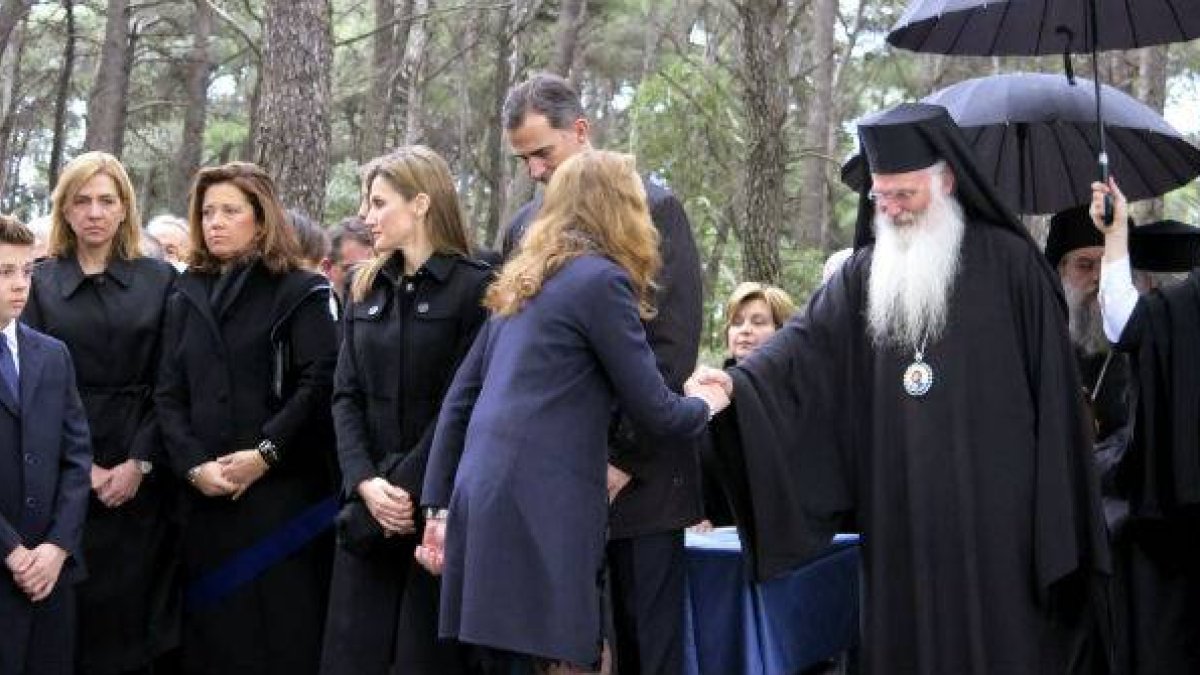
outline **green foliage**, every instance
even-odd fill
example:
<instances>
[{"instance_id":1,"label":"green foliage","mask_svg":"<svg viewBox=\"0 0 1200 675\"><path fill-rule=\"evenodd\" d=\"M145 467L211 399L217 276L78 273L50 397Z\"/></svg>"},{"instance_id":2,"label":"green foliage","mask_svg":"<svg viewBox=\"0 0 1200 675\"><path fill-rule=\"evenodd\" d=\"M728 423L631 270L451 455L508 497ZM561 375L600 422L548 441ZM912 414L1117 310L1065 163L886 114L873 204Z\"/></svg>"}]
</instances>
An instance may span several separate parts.
<instances>
[{"instance_id":1,"label":"green foliage","mask_svg":"<svg viewBox=\"0 0 1200 675\"><path fill-rule=\"evenodd\" d=\"M347 159L331 167L325 202L325 225L331 226L358 212L360 201L360 188L358 171L359 163L352 159Z\"/></svg>"}]
</instances>

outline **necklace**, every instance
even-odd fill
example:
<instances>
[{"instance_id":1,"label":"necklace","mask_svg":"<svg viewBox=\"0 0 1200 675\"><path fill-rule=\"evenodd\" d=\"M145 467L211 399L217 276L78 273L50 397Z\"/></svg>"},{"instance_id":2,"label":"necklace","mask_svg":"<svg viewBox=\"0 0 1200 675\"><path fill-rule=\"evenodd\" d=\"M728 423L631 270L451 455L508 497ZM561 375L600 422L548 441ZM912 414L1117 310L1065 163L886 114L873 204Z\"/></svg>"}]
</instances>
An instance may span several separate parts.
<instances>
[{"instance_id":1,"label":"necklace","mask_svg":"<svg viewBox=\"0 0 1200 675\"><path fill-rule=\"evenodd\" d=\"M934 384L934 373L932 368L929 364L924 362L924 355L928 339L927 333L922 340L921 346L914 350L914 360L904 371L902 384L906 393L915 398L922 397L928 393Z\"/></svg>"}]
</instances>

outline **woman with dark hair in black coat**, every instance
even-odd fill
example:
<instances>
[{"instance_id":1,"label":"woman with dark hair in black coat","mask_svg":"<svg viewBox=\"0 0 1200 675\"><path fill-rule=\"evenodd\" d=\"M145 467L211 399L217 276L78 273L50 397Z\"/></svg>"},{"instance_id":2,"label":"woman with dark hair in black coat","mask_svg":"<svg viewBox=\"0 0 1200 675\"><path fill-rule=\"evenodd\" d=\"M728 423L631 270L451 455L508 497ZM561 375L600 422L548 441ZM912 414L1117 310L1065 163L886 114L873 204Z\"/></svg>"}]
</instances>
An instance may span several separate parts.
<instances>
[{"instance_id":1,"label":"woman with dark hair in black coat","mask_svg":"<svg viewBox=\"0 0 1200 675\"><path fill-rule=\"evenodd\" d=\"M123 165L108 153L90 152L77 157L65 167L54 190L49 255L35 270L29 301L22 318L29 326L62 340L71 352L80 394L87 414L93 443L90 502L83 538L83 557L89 573L78 592L78 672L88 675L104 675L145 671L159 654L174 647L178 638L178 607L172 526L168 516L175 488L161 463L161 441L152 397L157 371L164 311L176 274L169 264L141 256L138 248L141 228L135 193Z\"/></svg>"},{"instance_id":2,"label":"woman with dark hair in black coat","mask_svg":"<svg viewBox=\"0 0 1200 675\"><path fill-rule=\"evenodd\" d=\"M156 399L169 457L174 470L186 480L183 521L184 610L181 660L187 673L293 675L317 671L331 560L329 529L334 506L328 446L331 381L336 354L335 328L328 311L329 288L322 277L300 269L298 250L269 176L254 164L235 163L199 171L189 207L192 250L190 262L168 307L163 359Z\"/></svg>"},{"instance_id":3,"label":"woman with dark hair in black coat","mask_svg":"<svg viewBox=\"0 0 1200 675\"><path fill-rule=\"evenodd\" d=\"M383 675L387 673L449 675L464 668L459 649L437 639L438 581L413 561L416 525L424 522L413 510L419 501L433 429L445 390L487 315L480 302L492 274L486 264L470 260L468 239L448 165L436 153L422 146L405 147L375 162L368 177L369 198L366 222L373 235L377 258L360 270L353 282L344 322L344 339L335 378L334 413L346 504L342 510L322 668L323 675Z\"/></svg>"}]
</instances>

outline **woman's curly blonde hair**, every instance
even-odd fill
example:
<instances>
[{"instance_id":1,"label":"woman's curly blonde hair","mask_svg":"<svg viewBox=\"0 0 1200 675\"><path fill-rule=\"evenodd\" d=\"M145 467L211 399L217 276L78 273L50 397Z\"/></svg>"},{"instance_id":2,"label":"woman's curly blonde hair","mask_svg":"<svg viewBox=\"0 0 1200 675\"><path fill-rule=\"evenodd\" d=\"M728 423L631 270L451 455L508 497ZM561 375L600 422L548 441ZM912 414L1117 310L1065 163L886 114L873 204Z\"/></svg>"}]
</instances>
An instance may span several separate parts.
<instances>
[{"instance_id":1,"label":"woman's curly blonde hair","mask_svg":"<svg viewBox=\"0 0 1200 675\"><path fill-rule=\"evenodd\" d=\"M573 259L586 254L598 254L607 257L628 273L638 300L641 317L647 320L655 315L654 296L656 288L653 279L660 269L659 236L651 221L641 180L637 174L633 156L601 150L585 150L570 158L556 169L546 190L542 207L523 239L515 257L506 264L486 294L485 305L499 316L516 314L540 291L545 282Z\"/></svg>"}]
</instances>

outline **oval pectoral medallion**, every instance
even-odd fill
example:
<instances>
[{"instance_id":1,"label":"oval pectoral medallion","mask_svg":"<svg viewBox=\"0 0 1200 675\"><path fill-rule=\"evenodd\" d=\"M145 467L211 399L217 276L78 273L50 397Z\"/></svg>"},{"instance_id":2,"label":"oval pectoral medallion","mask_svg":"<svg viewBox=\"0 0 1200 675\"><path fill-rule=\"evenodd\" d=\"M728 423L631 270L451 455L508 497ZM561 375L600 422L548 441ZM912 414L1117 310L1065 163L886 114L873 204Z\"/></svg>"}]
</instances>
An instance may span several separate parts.
<instances>
[{"instance_id":1,"label":"oval pectoral medallion","mask_svg":"<svg viewBox=\"0 0 1200 675\"><path fill-rule=\"evenodd\" d=\"M932 367L923 361L915 361L908 366L903 375L903 386L907 394L914 397L922 397L930 391L934 381L934 375Z\"/></svg>"}]
</instances>

